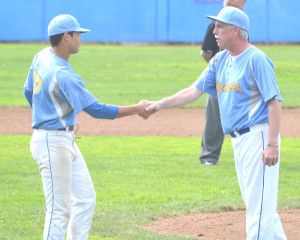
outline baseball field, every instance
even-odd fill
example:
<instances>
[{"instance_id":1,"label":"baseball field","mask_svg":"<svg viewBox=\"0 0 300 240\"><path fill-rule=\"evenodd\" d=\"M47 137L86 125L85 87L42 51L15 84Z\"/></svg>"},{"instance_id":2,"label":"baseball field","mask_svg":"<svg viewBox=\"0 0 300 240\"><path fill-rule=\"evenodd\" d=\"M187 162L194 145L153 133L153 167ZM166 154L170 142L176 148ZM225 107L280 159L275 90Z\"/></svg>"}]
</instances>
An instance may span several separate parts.
<instances>
[{"instance_id":1,"label":"baseball field","mask_svg":"<svg viewBox=\"0 0 300 240\"><path fill-rule=\"evenodd\" d=\"M79 125L77 143L88 165L97 194L97 204L89 239L125 240L179 240L183 239L236 240L245 239L245 210L237 181L230 138L226 136L219 163L211 168L199 163L201 137L205 112L206 96L201 99L181 109L165 110L157 113L147 121L133 117L115 120L94 120L83 114L78 117ZM1 43L0 48L0 82L1 86L0 103L0 172L0 239L41 239L45 212L45 202L38 168L29 151L30 133L30 111L23 95L23 86L34 54L48 45L44 43ZM201 46L132 46L83 44L80 53L71 57L70 61L74 71L83 77L86 87L102 102L119 105L136 104L140 99L157 100L192 84L207 64L199 56ZM282 140L278 202L279 213L289 240L300 240L300 132L298 123L300 115L300 45L258 45L275 63L275 71L283 100Z\"/></svg>"}]
</instances>

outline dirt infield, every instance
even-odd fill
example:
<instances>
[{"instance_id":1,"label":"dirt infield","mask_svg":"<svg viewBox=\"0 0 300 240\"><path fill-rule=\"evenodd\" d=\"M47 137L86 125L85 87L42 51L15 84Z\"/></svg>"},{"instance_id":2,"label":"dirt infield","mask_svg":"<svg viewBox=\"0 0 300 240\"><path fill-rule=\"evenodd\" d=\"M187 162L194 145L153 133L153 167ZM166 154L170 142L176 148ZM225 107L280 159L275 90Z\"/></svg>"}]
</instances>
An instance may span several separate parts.
<instances>
[{"instance_id":1,"label":"dirt infield","mask_svg":"<svg viewBox=\"0 0 300 240\"><path fill-rule=\"evenodd\" d=\"M146 228L164 234L172 234L195 237L200 239L223 240L241 240L246 239L245 226L245 211L235 211L233 212L209 213L203 213L184 216L180 216L153 222L145 227ZM300 210L286 210L284 211L278 211L288 240L300 240Z\"/></svg>"},{"instance_id":2,"label":"dirt infield","mask_svg":"<svg viewBox=\"0 0 300 240\"><path fill-rule=\"evenodd\" d=\"M77 131L77 135L106 135L129 136L190 136L201 137L204 125L205 109L172 109L160 111L147 120L143 120L136 116L131 116L123 119L109 120L100 120L94 119L84 113L79 114L77 119L80 127ZM192 236L200 239L223 240L240 240L246 238L245 229L245 212L240 211L236 212L208 213L203 213L186 216L180 216L153 222L145 227L145 228L165 234L172 234L188 236ZM0 134L31 134L31 111L28 109L16 109L0 108ZM279 212L288 240L300 240L300 210L283 210ZM300 109L283 109L282 114L281 137L300 137L300 129L297 123L300 117Z\"/></svg>"},{"instance_id":3,"label":"dirt infield","mask_svg":"<svg viewBox=\"0 0 300 240\"><path fill-rule=\"evenodd\" d=\"M78 135L105 135L128 136L191 136L200 137L202 134L205 116L205 109L171 109L159 111L147 120L143 120L137 116L131 116L124 118L113 120L104 120L94 119L85 113L80 113L77 118L79 124ZM0 108L0 134L32 134L31 123L32 119L30 109L22 109L16 108L12 109L6 108ZM300 137L300 129L298 123L300 116L300 108L298 109L283 109L282 113L281 136L284 137Z\"/></svg>"}]
</instances>

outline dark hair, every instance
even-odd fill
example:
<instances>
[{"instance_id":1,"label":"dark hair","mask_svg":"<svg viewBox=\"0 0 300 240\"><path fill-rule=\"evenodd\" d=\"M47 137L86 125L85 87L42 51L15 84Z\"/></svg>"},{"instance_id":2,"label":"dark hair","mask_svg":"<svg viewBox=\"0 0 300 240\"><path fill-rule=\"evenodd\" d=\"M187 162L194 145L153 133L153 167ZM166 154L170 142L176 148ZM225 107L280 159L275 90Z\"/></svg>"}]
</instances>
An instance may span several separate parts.
<instances>
[{"instance_id":1,"label":"dark hair","mask_svg":"<svg viewBox=\"0 0 300 240\"><path fill-rule=\"evenodd\" d=\"M64 34L65 33L60 33L62 34L58 34L50 36L50 38L49 39L52 47L58 46ZM69 32L68 33L72 38L73 36L73 31Z\"/></svg>"}]
</instances>

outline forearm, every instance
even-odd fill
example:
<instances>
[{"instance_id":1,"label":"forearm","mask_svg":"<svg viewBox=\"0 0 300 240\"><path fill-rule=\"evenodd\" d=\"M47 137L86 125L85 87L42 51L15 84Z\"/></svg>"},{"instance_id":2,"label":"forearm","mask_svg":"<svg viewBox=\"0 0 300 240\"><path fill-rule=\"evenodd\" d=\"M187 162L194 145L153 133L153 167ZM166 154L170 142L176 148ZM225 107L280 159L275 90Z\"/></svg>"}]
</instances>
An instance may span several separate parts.
<instances>
[{"instance_id":1,"label":"forearm","mask_svg":"<svg viewBox=\"0 0 300 240\"><path fill-rule=\"evenodd\" d=\"M103 104L98 102L96 102L94 103L83 109L83 110L91 116L98 119L115 119L119 111L119 107L114 105Z\"/></svg>"},{"instance_id":2,"label":"forearm","mask_svg":"<svg viewBox=\"0 0 300 240\"><path fill-rule=\"evenodd\" d=\"M141 107L137 104L138 105L123 106L119 106L119 112L116 118L120 118L132 115L139 114L140 108Z\"/></svg>"},{"instance_id":3,"label":"forearm","mask_svg":"<svg viewBox=\"0 0 300 240\"><path fill-rule=\"evenodd\" d=\"M278 142L280 129L281 119L281 102L277 100L273 99L272 100L268 101L269 109L269 131L268 146L264 149L262 157L262 159L265 165L272 166L277 164L279 159L279 151L278 147L279 143Z\"/></svg>"},{"instance_id":4,"label":"forearm","mask_svg":"<svg viewBox=\"0 0 300 240\"><path fill-rule=\"evenodd\" d=\"M268 102L269 108L269 133L268 144L276 145L277 147L278 143L278 137L280 132L281 118L281 102L277 100L273 99Z\"/></svg>"},{"instance_id":5,"label":"forearm","mask_svg":"<svg viewBox=\"0 0 300 240\"><path fill-rule=\"evenodd\" d=\"M96 102L83 109L83 111L84 111L90 115L95 118L102 119L112 119L124 117L136 114L138 114L145 119L149 117L149 113L146 112L145 109L150 104L146 102L148 101L142 100L139 104L128 106L118 106L106 104L101 104L103 103Z\"/></svg>"},{"instance_id":6,"label":"forearm","mask_svg":"<svg viewBox=\"0 0 300 240\"><path fill-rule=\"evenodd\" d=\"M158 102L158 106L157 110L165 109L170 108L182 106L190 103L193 102L199 98L199 97L204 93L196 88L197 87L192 86L191 87L184 89L171 96L164 98L159 101Z\"/></svg>"}]
</instances>

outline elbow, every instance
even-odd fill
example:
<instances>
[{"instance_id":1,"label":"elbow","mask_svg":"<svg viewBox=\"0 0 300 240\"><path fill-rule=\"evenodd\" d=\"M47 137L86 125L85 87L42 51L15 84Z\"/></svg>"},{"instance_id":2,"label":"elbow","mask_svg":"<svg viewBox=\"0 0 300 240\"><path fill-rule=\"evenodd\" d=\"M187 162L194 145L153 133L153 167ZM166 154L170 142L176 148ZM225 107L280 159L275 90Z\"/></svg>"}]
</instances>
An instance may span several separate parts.
<instances>
[{"instance_id":1,"label":"elbow","mask_svg":"<svg viewBox=\"0 0 300 240\"><path fill-rule=\"evenodd\" d=\"M271 99L266 103L270 106L275 105L281 107L281 101L274 98Z\"/></svg>"},{"instance_id":2,"label":"elbow","mask_svg":"<svg viewBox=\"0 0 300 240\"><path fill-rule=\"evenodd\" d=\"M207 62L209 62L212 57L212 54L209 52L208 52L201 50L200 54L203 59Z\"/></svg>"},{"instance_id":3,"label":"elbow","mask_svg":"<svg viewBox=\"0 0 300 240\"><path fill-rule=\"evenodd\" d=\"M204 60L205 58L204 55L205 57L205 52L202 50L200 51L200 55Z\"/></svg>"}]
</instances>

